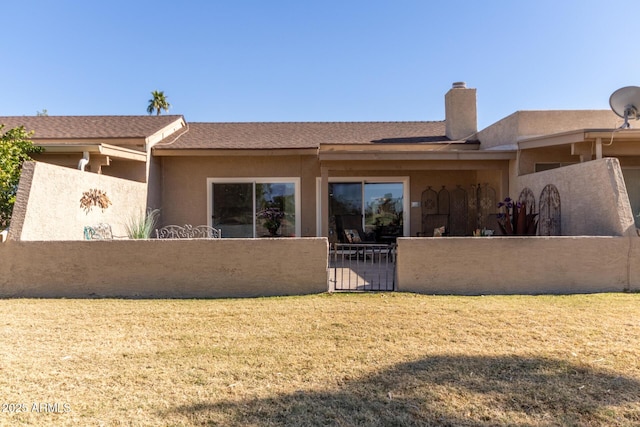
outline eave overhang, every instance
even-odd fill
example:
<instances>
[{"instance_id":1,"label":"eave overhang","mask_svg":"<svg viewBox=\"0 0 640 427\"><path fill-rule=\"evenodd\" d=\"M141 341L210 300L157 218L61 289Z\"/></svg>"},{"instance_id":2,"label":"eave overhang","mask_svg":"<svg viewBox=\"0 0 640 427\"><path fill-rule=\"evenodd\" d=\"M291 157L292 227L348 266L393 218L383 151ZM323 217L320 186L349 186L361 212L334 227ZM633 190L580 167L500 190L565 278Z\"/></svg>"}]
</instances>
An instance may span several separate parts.
<instances>
[{"instance_id":1,"label":"eave overhang","mask_svg":"<svg viewBox=\"0 0 640 427\"><path fill-rule=\"evenodd\" d=\"M322 144L318 152L319 161L384 161L388 160L397 161L434 160L510 160L516 158L516 151L510 150L478 150L478 144L464 144L455 143L451 144L426 144L422 145L408 144L388 144L364 145Z\"/></svg>"},{"instance_id":2,"label":"eave overhang","mask_svg":"<svg viewBox=\"0 0 640 427\"><path fill-rule=\"evenodd\" d=\"M568 147L571 155L580 156L581 161L591 160L594 155L596 159L604 157L640 156L640 129L619 129L585 129L549 135L523 139L517 143L521 152L532 150L555 147Z\"/></svg>"},{"instance_id":3,"label":"eave overhang","mask_svg":"<svg viewBox=\"0 0 640 427\"><path fill-rule=\"evenodd\" d=\"M296 156L309 155L316 156L318 151L316 148L292 149L163 149L153 148L152 151L153 156L165 157L170 156L184 157L219 156L223 157L234 156Z\"/></svg>"},{"instance_id":4,"label":"eave overhang","mask_svg":"<svg viewBox=\"0 0 640 427\"><path fill-rule=\"evenodd\" d=\"M131 161L146 162L147 158L146 153L139 151L108 144L64 144L62 145L43 145L44 149L45 149L44 154L60 154L77 153L81 155L83 152L87 152L91 154L98 154L109 157L113 159L127 160Z\"/></svg>"},{"instance_id":5,"label":"eave overhang","mask_svg":"<svg viewBox=\"0 0 640 427\"><path fill-rule=\"evenodd\" d=\"M71 145L69 146L88 145L93 145L104 144L106 140L110 142L104 145L117 146L139 146L141 151L143 150L146 142L146 138L59 138L32 138L31 140L35 145L39 145L45 147Z\"/></svg>"},{"instance_id":6,"label":"eave overhang","mask_svg":"<svg viewBox=\"0 0 640 427\"><path fill-rule=\"evenodd\" d=\"M582 129L573 131L535 137L529 137L518 141L518 145L519 149L523 150L587 142L594 142L599 139L606 144L611 140L628 142L633 141L637 142L640 141L640 129Z\"/></svg>"}]
</instances>

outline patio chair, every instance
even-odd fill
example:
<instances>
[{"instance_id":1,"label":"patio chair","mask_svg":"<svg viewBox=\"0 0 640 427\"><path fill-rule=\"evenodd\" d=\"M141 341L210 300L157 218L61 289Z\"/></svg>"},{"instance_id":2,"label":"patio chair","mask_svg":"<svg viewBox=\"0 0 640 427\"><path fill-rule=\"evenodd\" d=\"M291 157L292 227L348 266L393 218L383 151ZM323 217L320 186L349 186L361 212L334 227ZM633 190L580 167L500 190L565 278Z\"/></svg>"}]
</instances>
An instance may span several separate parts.
<instances>
[{"instance_id":1,"label":"patio chair","mask_svg":"<svg viewBox=\"0 0 640 427\"><path fill-rule=\"evenodd\" d=\"M336 231L340 243L344 245L342 250L350 253L349 257L353 259L360 259L365 260L370 259L375 262L376 254L384 253L388 256L392 249L392 245L386 245L376 242L375 233L366 233L362 227L362 215L335 215Z\"/></svg>"},{"instance_id":2,"label":"patio chair","mask_svg":"<svg viewBox=\"0 0 640 427\"><path fill-rule=\"evenodd\" d=\"M102 223L92 226L84 226L84 234L85 240L112 240L113 238L112 230L110 224Z\"/></svg>"}]
</instances>

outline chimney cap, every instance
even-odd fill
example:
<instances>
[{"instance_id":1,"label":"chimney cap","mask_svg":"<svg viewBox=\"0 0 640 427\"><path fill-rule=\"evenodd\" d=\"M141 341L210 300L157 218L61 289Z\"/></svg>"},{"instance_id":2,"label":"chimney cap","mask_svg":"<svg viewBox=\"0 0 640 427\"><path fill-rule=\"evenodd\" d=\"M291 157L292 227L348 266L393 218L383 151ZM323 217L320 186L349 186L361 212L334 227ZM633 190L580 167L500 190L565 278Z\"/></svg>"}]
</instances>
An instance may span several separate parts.
<instances>
[{"instance_id":1,"label":"chimney cap","mask_svg":"<svg viewBox=\"0 0 640 427\"><path fill-rule=\"evenodd\" d=\"M455 89L467 89L466 82L461 81L459 82L455 82L452 84L452 88Z\"/></svg>"}]
</instances>

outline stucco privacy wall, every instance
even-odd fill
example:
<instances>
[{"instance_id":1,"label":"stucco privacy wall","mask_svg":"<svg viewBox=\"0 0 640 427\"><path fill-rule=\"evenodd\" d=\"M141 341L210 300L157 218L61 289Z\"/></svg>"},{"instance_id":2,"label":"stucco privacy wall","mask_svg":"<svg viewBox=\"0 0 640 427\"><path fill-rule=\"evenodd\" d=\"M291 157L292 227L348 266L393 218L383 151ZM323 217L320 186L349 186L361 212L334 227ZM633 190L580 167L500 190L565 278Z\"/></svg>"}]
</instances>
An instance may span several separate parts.
<instances>
[{"instance_id":1,"label":"stucco privacy wall","mask_svg":"<svg viewBox=\"0 0 640 427\"><path fill-rule=\"evenodd\" d=\"M517 198L524 187L530 188L535 196L538 210L540 193L547 184L554 184L558 189L561 201L561 235L570 236L588 235L593 236L637 236L636 230L629 199L618 159L614 158L606 158L522 176L517 178L517 191L512 195Z\"/></svg>"},{"instance_id":2,"label":"stucco privacy wall","mask_svg":"<svg viewBox=\"0 0 640 427\"><path fill-rule=\"evenodd\" d=\"M640 290L640 238L636 237L518 237L402 238L398 239L397 278L399 291L435 294L465 294L469 295L494 294L583 293L634 290Z\"/></svg>"},{"instance_id":3,"label":"stucco privacy wall","mask_svg":"<svg viewBox=\"0 0 640 427\"><path fill-rule=\"evenodd\" d=\"M328 242L326 238L305 238L301 239L275 239L135 240L92 241L10 242L0 245L0 297L139 297L144 298L243 297L303 294L327 292Z\"/></svg>"},{"instance_id":4,"label":"stucco privacy wall","mask_svg":"<svg viewBox=\"0 0 640 427\"><path fill-rule=\"evenodd\" d=\"M105 223L111 224L114 236L126 236L125 224L146 211L146 184L39 162L25 162L23 168L13 213L9 240L83 240L84 226ZM99 207L93 207L89 214L79 207L83 193L91 189L99 189L105 192L113 204L103 212Z\"/></svg>"}]
</instances>

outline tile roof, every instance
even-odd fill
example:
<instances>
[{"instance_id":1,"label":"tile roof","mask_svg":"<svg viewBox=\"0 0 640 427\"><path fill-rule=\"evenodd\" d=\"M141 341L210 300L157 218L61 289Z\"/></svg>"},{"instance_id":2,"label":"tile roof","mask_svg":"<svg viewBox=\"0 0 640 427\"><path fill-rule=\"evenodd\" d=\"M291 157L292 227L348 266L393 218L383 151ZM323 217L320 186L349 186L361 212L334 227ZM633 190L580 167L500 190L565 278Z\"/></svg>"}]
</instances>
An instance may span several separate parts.
<instances>
[{"instance_id":1,"label":"tile roof","mask_svg":"<svg viewBox=\"0 0 640 427\"><path fill-rule=\"evenodd\" d=\"M24 126L27 131L34 130L33 140L46 139L73 139L128 138L144 138L150 136L171 123L183 117L179 115L164 115L156 116L151 115L147 116L18 116L0 117L0 123L5 125L4 131L19 126Z\"/></svg>"},{"instance_id":2,"label":"tile roof","mask_svg":"<svg viewBox=\"0 0 640 427\"><path fill-rule=\"evenodd\" d=\"M428 143L449 141L445 134L445 121L426 121L424 122L258 122L236 123L188 123L187 129L175 138L169 138L154 147L155 150L170 149L278 149L301 148L318 148L321 143L342 144L403 143Z\"/></svg>"}]
</instances>

